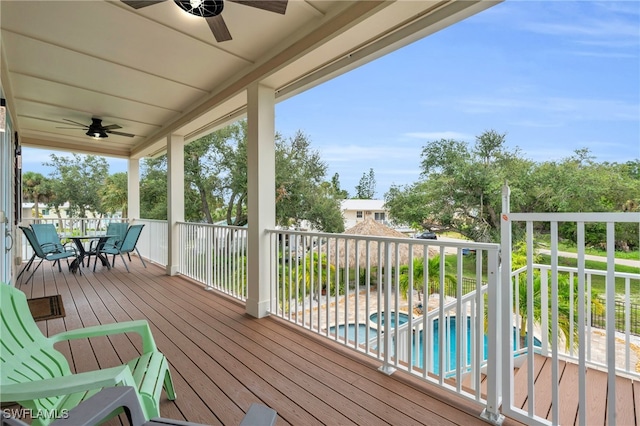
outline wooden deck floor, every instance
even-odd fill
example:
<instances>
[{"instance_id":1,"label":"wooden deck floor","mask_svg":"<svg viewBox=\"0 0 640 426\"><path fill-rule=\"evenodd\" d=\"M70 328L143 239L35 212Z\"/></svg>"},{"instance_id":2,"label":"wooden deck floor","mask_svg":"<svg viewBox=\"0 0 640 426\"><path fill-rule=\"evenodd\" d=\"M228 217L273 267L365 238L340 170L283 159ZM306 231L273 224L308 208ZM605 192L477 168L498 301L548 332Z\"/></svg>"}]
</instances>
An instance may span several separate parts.
<instances>
[{"instance_id":1,"label":"wooden deck floor","mask_svg":"<svg viewBox=\"0 0 640 426\"><path fill-rule=\"evenodd\" d=\"M185 279L167 276L161 268L151 265L145 270L134 257L130 274L121 265L110 271L99 266L95 273L86 270L82 276L57 271L46 264L37 272L33 282L17 285L30 297L62 294L66 317L38 322L44 334L54 334L68 329L134 319L148 319L157 345L170 361L178 398L174 403L163 396L160 413L165 417L209 424L237 425L251 403L260 402L278 411L278 424L376 425L381 424L406 425L487 425L478 417L479 407L419 382L403 373L388 376L377 371L378 364L366 357L360 356L275 318L255 319L245 314L243 305L214 292L209 292ZM138 344L134 338L120 336L112 338L97 338L60 345L76 372L118 365L136 356ZM518 424L508 419L506 424Z\"/></svg>"},{"instance_id":2,"label":"wooden deck floor","mask_svg":"<svg viewBox=\"0 0 640 426\"><path fill-rule=\"evenodd\" d=\"M95 273L86 270L82 276L57 271L45 263L31 284L17 284L29 297L62 294L66 317L37 323L46 335L80 327L136 319L147 319L151 325L157 345L170 361L178 398L174 403L163 397L160 414L167 417L209 424L237 425L252 402L267 404L278 412L278 424L377 425L381 424L404 425L487 425L478 416L482 408L419 381L402 372L388 376L377 371L379 363L274 318L255 319L245 314L243 305L218 293L206 291L200 286L184 279L166 276L163 269L151 264L146 270L135 257L128 274L121 264L111 271L99 266ZM118 365L136 356L139 343L134 338L120 336L73 342L59 346L77 372ZM636 418L640 413L640 393L635 383L636 395L619 396L636 408ZM589 424L606 424L603 409L595 412ZM573 424L576 413L563 414L563 424ZM518 425L515 420L507 418L504 425ZM635 418L624 423L617 424L640 425ZM516 397L520 396L516 382Z\"/></svg>"}]
</instances>

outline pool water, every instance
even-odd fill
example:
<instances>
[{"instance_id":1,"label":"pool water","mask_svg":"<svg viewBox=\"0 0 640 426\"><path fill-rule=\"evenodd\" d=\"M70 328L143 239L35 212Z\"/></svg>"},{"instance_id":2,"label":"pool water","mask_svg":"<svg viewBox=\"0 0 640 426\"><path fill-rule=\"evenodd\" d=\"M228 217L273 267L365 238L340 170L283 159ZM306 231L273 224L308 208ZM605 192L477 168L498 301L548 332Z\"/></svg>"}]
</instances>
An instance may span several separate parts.
<instances>
[{"instance_id":1,"label":"pool water","mask_svg":"<svg viewBox=\"0 0 640 426\"><path fill-rule=\"evenodd\" d=\"M398 325L402 325L408 322L408 314L404 313L398 313ZM394 328L395 326L396 317L395 312L391 312L390 319L390 327ZM378 318L378 313L374 313L370 315L370 321L377 324ZM383 328L385 324L385 313L381 311L380 316L380 323Z\"/></svg>"},{"instance_id":2,"label":"pool water","mask_svg":"<svg viewBox=\"0 0 640 426\"><path fill-rule=\"evenodd\" d=\"M358 324L357 331L358 329L358 344L362 344L366 342L366 332L367 326L364 324ZM347 331L347 339L351 341L355 341L356 331L356 324L348 324ZM345 326L346 325L342 324L337 327L338 331L338 336L344 338L345 334ZM369 326L369 339L372 339L377 336L377 329ZM335 334L336 330L335 325L330 328L330 334Z\"/></svg>"},{"instance_id":3,"label":"pool water","mask_svg":"<svg viewBox=\"0 0 640 426\"><path fill-rule=\"evenodd\" d=\"M447 318L448 322L448 331L444 329L444 337L446 342L448 339L448 358L445 353L445 370L450 371L455 370L456 366L457 352L457 340L456 317L452 316ZM434 367L428 370L439 375L440 367L439 347L440 347L439 319L435 319L433 325L433 350L430 361ZM419 368L423 368L424 358L424 354L423 350L426 343L423 338L423 332L422 329L414 339L418 338L418 345L413 344L414 353L412 354L413 358L413 365ZM471 326L471 317L467 317L466 329L467 333L465 345L467 349L466 360L467 364L471 362ZM484 335L482 360L486 360L488 356L488 336ZM514 351L516 348L516 343L518 339L516 328L514 326ZM534 338L534 346L541 347L540 339ZM529 338L525 337L525 348Z\"/></svg>"},{"instance_id":4,"label":"pool water","mask_svg":"<svg viewBox=\"0 0 640 426\"><path fill-rule=\"evenodd\" d=\"M454 370L456 365L457 349L456 326L456 317L448 317L448 330L444 331L445 341L448 341L448 358L445 353L445 370L450 371ZM435 374L439 374L440 368L439 343L439 319L435 319L433 322L432 342L433 348L429 361L433 367L428 369ZM414 337L413 351L412 356L414 367L423 368L424 358L424 347L427 343L424 338L423 330L420 330ZM338 326L338 336L344 337L346 326L348 339L354 342L355 336L356 324L350 324L346 325L342 324ZM466 360L467 364L471 362L471 318L467 316L467 337L465 345L467 349ZM367 328L366 324L358 324L358 344L362 344L366 342L366 337L365 333ZM487 360L488 350L488 342L487 337L485 334L483 345L483 360ZM377 335L377 329L369 326L369 340L374 339ZM403 324L407 322L408 318L407 314L399 314L399 324ZM514 326L514 350L518 338L516 329ZM534 346L541 347L540 339L534 338ZM377 314L372 314L370 320L377 321ZM336 332L336 327L334 326L329 328L332 334ZM527 344L527 337L525 337L525 347ZM394 327L394 321L389 324ZM382 324L385 317L381 317ZM395 319L395 314L391 318Z\"/></svg>"}]
</instances>

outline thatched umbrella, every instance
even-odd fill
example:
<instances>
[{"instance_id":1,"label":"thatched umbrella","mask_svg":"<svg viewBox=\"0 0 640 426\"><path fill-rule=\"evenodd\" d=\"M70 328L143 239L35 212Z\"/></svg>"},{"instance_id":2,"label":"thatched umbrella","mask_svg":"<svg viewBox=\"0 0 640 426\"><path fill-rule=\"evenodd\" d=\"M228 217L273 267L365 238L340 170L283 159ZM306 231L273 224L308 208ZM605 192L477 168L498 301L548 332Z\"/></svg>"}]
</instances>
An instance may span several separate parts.
<instances>
[{"instance_id":1,"label":"thatched umbrella","mask_svg":"<svg viewBox=\"0 0 640 426\"><path fill-rule=\"evenodd\" d=\"M357 263L362 267L366 267L368 257L370 266L384 265L385 261L386 245L389 245L391 253L391 265L395 265L397 252L400 266L409 263L410 246L412 249L413 258L423 257L424 241L409 238L404 234L372 219L368 218L349 229L329 242L328 246L322 248L322 253L326 254L329 262L336 265L336 249L339 267L345 267L345 259L347 259L349 267L354 267L356 263L356 244L354 239L349 238L350 235L377 237L388 237L389 241L380 241L379 239L359 240L357 247ZM429 258L438 252L430 249ZM401 239L406 241L397 241Z\"/></svg>"}]
</instances>

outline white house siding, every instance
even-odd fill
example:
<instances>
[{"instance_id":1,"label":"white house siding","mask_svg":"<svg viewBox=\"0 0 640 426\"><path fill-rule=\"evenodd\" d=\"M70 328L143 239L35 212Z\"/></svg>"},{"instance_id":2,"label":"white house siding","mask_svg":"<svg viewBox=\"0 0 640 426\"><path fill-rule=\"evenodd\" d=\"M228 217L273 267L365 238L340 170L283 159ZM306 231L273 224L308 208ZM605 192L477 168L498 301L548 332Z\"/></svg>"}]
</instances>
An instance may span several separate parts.
<instances>
[{"instance_id":1,"label":"white house siding","mask_svg":"<svg viewBox=\"0 0 640 426\"><path fill-rule=\"evenodd\" d=\"M354 199L346 199L341 202L341 208L344 220L345 229L348 229L363 221L368 218L371 218L386 225L389 225L389 215L384 206L384 200Z\"/></svg>"}]
</instances>

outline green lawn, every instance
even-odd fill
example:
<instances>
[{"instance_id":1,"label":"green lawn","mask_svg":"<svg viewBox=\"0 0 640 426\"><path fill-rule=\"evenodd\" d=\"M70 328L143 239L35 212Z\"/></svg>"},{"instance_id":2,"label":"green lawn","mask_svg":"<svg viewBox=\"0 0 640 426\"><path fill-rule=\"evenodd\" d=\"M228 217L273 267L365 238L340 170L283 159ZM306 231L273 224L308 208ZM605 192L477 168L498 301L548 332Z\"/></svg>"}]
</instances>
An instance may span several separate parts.
<instances>
[{"instance_id":1,"label":"green lawn","mask_svg":"<svg viewBox=\"0 0 640 426\"><path fill-rule=\"evenodd\" d=\"M468 278L475 278L475 258L472 256L467 256L463 258L463 275ZM599 295L603 295L606 293L605 276L600 276L592 275L592 289ZM636 280L631 280L630 285L630 296L633 303L640 303L640 281ZM447 257L447 273L455 275L457 270L457 255L451 255ZM587 269L606 270L607 266L606 262L587 261L584 262ZM640 273L640 268L623 265L616 265L614 269L618 272L635 273ZM577 259L561 257L558 265L572 267L577 267ZM616 294L625 294L625 280L621 278L616 278ZM541 263L546 264L550 264L550 256L546 255L541 255ZM483 280L486 280L486 269L483 273Z\"/></svg>"},{"instance_id":2,"label":"green lawn","mask_svg":"<svg viewBox=\"0 0 640 426\"><path fill-rule=\"evenodd\" d=\"M621 259L640 260L640 250L635 250L626 252L622 251L615 251L615 258ZM576 245L570 242L558 242L558 250L573 253L577 253L577 249ZM607 256L606 250L602 250L594 247L585 247L585 254L600 256ZM541 247L548 248L550 245L550 240L548 235L535 237L539 239Z\"/></svg>"},{"instance_id":3,"label":"green lawn","mask_svg":"<svg viewBox=\"0 0 640 426\"><path fill-rule=\"evenodd\" d=\"M592 275L592 288L598 295L602 295L606 294L605 277L601 276ZM630 285L630 296L633 303L640 303L640 281L636 280L631 280ZM585 263L586 268L600 270L606 270L607 266L606 262L599 262L586 260ZM614 269L618 272L635 273L640 273L640 268L623 265L616 265ZM577 259L561 257L559 260L559 265L571 267L577 267ZM616 288L615 292L618 294L625 294L625 280L621 278L616 278ZM542 263L550 264L550 257L546 255L541 255Z\"/></svg>"}]
</instances>

